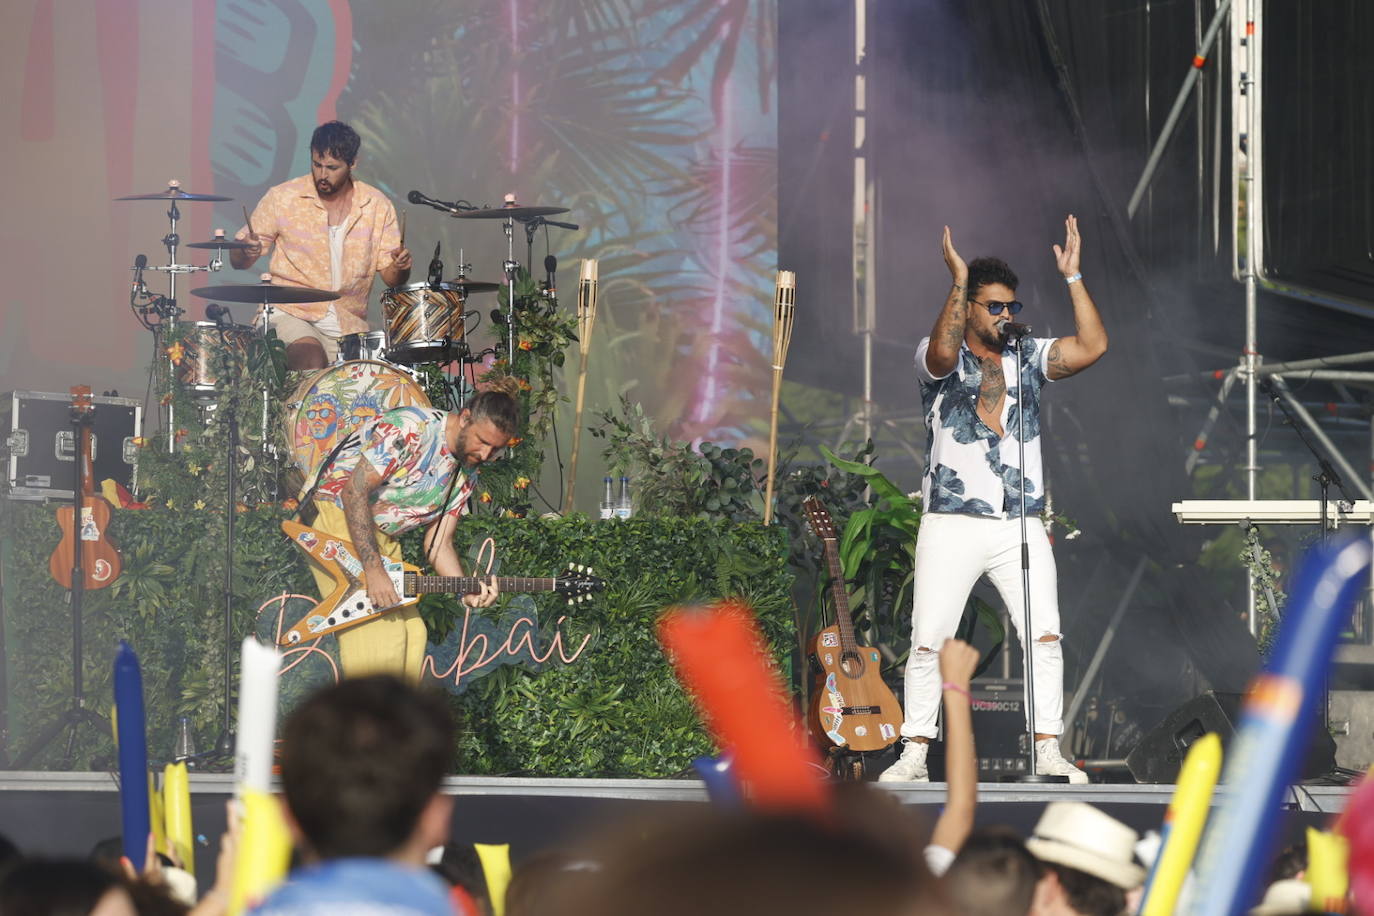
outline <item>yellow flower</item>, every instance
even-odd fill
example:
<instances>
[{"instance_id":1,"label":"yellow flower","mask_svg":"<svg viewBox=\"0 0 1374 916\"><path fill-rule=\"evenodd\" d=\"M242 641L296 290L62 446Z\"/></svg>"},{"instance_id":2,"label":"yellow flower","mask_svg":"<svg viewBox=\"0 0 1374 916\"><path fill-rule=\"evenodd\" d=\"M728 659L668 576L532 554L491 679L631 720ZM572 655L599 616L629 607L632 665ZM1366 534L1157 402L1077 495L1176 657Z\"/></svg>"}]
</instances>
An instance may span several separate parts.
<instances>
[{"instance_id":1,"label":"yellow flower","mask_svg":"<svg viewBox=\"0 0 1374 916\"><path fill-rule=\"evenodd\" d=\"M148 446L148 440L144 437L134 437L132 441L136 448L142 448Z\"/></svg>"},{"instance_id":2,"label":"yellow flower","mask_svg":"<svg viewBox=\"0 0 1374 916\"><path fill-rule=\"evenodd\" d=\"M193 504L193 508L197 510L203 510L206 505L204 501L199 499Z\"/></svg>"},{"instance_id":3,"label":"yellow flower","mask_svg":"<svg viewBox=\"0 0 1374 916\"><path fill-rule=\"evenodd\" d=\"M180 365L185 355L185 349L179 341L166 348L166 352L171 361L175 365Z\"/></svg>"},{"instance_id":4,"label":"yellow flower","mask_svg":"<svg viewBox=\"0 0 1374 916\"><path fill-rule=\"evenodd\" d=\"M487 491L483 491L479 498L482 503L489 503L493 500L491 494Z\"/></svg>"},{"instance_id":5,"label":"yellow flower","mask_svg":"<svg viewBox=\"0 0 1374 916\"><path fill-rule=\"evenodd\" d=\"M192 463L188 465L188 470L193 476L197 476L201 473L203 469L199 465Z\"/></svg>"},{"instance_id":6,"label":"yellow flower","mask_svg":"<svg viewBox=\"0 0 1374 916\"><path fill-rule=\"evenodd\" d=\"M165 502L165 507L169 509L174 508L173 500L169 498Z\"/></svg>"},{"instance_id":7,"label":"yellow flower","mask_svg":"<svg viewBox=\"0 0 1374 916\"><path fill-rule=\"evenodd\" d=\"M517 446L523 442L523 438L519 437L511 437L508 441L506 445L509 448L513 448Z\"/></svg>"},{"instance_id":8,"label":"yellow flower","mask_svg":"<svg viewBox=\"0 0 1374 916\"><path fill-rule=\"evenodd\" d=\"M528 477L521 476L516 479L513 485L515 489L525 489L530 485L531 481Z\"/></svg>"},{"instance_id":9,"label":"yellow flower","mask_svg":"<svg viewBox=\"0 0 1374 916\"><path fill-rule=\"evenodd\" d=\"M523 351L529 351L533 349L534 345L531 341L521 339L518 344L518 348Z\"/></svg>"}]
</instances>

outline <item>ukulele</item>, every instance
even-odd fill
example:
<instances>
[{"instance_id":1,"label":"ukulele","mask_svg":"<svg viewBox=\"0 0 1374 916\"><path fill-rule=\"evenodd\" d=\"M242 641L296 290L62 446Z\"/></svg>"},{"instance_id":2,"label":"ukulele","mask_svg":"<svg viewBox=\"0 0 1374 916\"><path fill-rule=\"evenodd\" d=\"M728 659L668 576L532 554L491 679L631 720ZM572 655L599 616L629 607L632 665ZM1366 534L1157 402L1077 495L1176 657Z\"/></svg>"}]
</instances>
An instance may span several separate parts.
<instances>
[{"instance_id":1,"label":"ukulele","mask_svg":"<svg viewBox=\"0 0 1374 916\"><path fill-rule=\"evenodd\" d=\"M820 672L812 692L810 725L819 742L861 752L881 750L898 741L902 711L892 691L882 679L880 654L876 649L859 645L855 638L834 523L819 499L813 496L803 501L803 511L813 532L822 542L831 582L832 600L835 612L835 624L817 633L812 658Z\"/></svg>"},{"instance_id":2,"label":"ukulele","mask_svg":"<svg viewBox=\"0 0 1374 916\"><path fill-rule=\"evenodd\" d=\"M75 457L78 467L79 481L75 487L73 505L58 507L55 517L64 535L49 559L49 571L56 582L69 589L77 585L88 591L108 587L120 574L122 567L120 555L107 537L112 511L110 504L94 492L91 429L93 403L90 386L76 386L70 389L72 417L78 431L78 445ZM78 565L75 546L79 542L81 550L80 561ZM76 521L78 506L80 510L80 523Z\"/></svg>"},{"instance_id":3,"label":"ukulele","mask_svg":"<svg viewBox=\"0 0 1374 916\"><path fill-rule=\"evenodd\" d=\"M402 600L400 604L387 608L375 608L368 598L363 579L362 566L350 541L290 520L281 522L282 530L311 561L324 569L333 581L333 587L325 599L281 635L278 644L286 647L367 622L399 608L416 604L424 593L470 594L481 591L485 577L451 577L422 575L416 566L383 558L384 566ZM590 599L591 594L604 588L604 581L592 575L592 569L570 565L564 576L540 578L496 577L497 588L504 593L555 592L567 599L569 605Z\"/></svg>"}]
</instances>

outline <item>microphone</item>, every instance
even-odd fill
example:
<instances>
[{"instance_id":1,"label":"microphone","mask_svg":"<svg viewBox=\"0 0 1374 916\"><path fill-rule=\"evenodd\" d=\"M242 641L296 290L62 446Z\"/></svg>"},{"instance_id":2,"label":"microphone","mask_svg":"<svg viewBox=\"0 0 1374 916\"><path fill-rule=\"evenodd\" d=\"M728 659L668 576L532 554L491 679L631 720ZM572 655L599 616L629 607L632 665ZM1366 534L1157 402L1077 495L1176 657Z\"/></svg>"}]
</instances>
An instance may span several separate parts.
<instances>
[{"instance_id":1,"label":"microphone","mask_svg":"<svg viewBox=\"0 0 1374 916\"><path fill-rule=\"evenodd\" d=\"M1033 328L1026 324L1008 321L1002 325L1001 330L1006 340L1011 341L1015 341L1032 335Z\"/></svg>"},{"instance_id":2,"label":"microphone","mask_svg":"<svg viewBox=\"0 0 1374 916\"><path fill-rule=\"evenodd\" d=\"M549 254L544 258L543 265L547 275L547 284L549 289L552 290L556 288L555 277L558 262L556 256Z\"/></svg>"},{"instance_id":3,"label":"microphone","mask_svg":"<svg viewBox=\"0 0 1374 916\"><path fill-rule=\"evenodd\" d=\"M207 319L214 322L218 327L223 328L228 327L232 325L232 315L227 307L211 302L206 307L205 314Z\"/></svg>"},{"instance_id":4,"label":"microphone","mask_svg":"<svg viewBox=\"0 0 1374 916\"><path fill-rule=\"evenodd\" d=\"M146 287L143 281L143 271L146 269L148 260L146 254L138 254L135 259L134 266L135 276L133 282L133 289L140 294L146 294Z\"/></svg>"},{"instance_id":5,"label":"microphone","mask_svg":"<svg viewBox=\"0 0 1374 916\"><path fill-rule=\"evenodd\" d=\"M437 289L442 280L443 264L440 259L441 241L437 242L433 257L428 268L428 284L431 288Z\"/></svg>"},{"instance_id":6,"label":"microphone","mask_svg":"<svg viewBox=\"0 0 1374 916\"><path fill-rule=\"evenodd\" d=\"M448 202L431 198L417 190L411 190L406 197L413 204L423 204L445 212L456 213L466 209L476 209L465 205L466 201Z\"/></svg>"}]
</instances>

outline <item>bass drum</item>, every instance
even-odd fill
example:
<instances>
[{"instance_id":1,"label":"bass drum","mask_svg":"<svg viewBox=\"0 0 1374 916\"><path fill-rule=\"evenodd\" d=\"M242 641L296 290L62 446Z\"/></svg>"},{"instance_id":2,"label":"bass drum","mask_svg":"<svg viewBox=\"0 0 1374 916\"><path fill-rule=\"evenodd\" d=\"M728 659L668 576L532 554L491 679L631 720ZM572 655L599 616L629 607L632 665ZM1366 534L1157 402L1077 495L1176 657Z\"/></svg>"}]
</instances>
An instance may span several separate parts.
<instances>
[{"instance_id":1,"label":"bass drum","mask_svg":"<svg viewBox=\"0 0 1374 916\"><path fill-rule=\"evenodd\" d=\"M365 420L395 408L409 406L431 407L431 403L424 392L408 374L392 365L374 360L357 360L338 364L319 371L304 380L286 406L285 437L292 451L295 464L308 480L312 479L320 463L329 456L340 440L356 430Z\"/></svg>"}]
</instances>

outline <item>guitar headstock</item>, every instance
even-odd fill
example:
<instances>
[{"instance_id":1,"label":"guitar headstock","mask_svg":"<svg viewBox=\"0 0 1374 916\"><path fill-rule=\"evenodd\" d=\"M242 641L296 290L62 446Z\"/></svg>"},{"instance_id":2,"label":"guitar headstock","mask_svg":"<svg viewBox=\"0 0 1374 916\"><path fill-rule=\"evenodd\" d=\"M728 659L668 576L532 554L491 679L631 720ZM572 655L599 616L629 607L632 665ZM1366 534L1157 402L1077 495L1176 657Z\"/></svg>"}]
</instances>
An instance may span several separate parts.
<instances>
[{"instance_id":1,"label":"guitar headstock","mask_svg":"<svg viewBox=\"0 0 1374 916\"><path fill-rule=\"evenodd\" d=\"M819 498L813 495L808 497L803 501L802 508L812 532L821 540L834 539L838 537L835 525L828 511Z\"/></svg>"},{"instance_id":2,"label":"guitar headstock","mask_svg":"<svg viewBox=\"0 0 1374 916\"><path fill-rule=\"evenodd\" d=\"M568 599L569 605L590 600L592 594L601 591L605 588L605 581L595 576L591 567L570 563L564 575L555 577L554 590L560 595Z\"/></svg>"},{"instance_id":3,"label":"guitar headstock","mask_svg":"<svg viewBox=\"0 0 1374 916\"><path fill-rule=\"evenodd\" d=\"M71 404L70 408L74 417L79 419L90 414L94 409L92 390L89 385L79 385L70 387Z\"/></svg>"}]
</instances>

